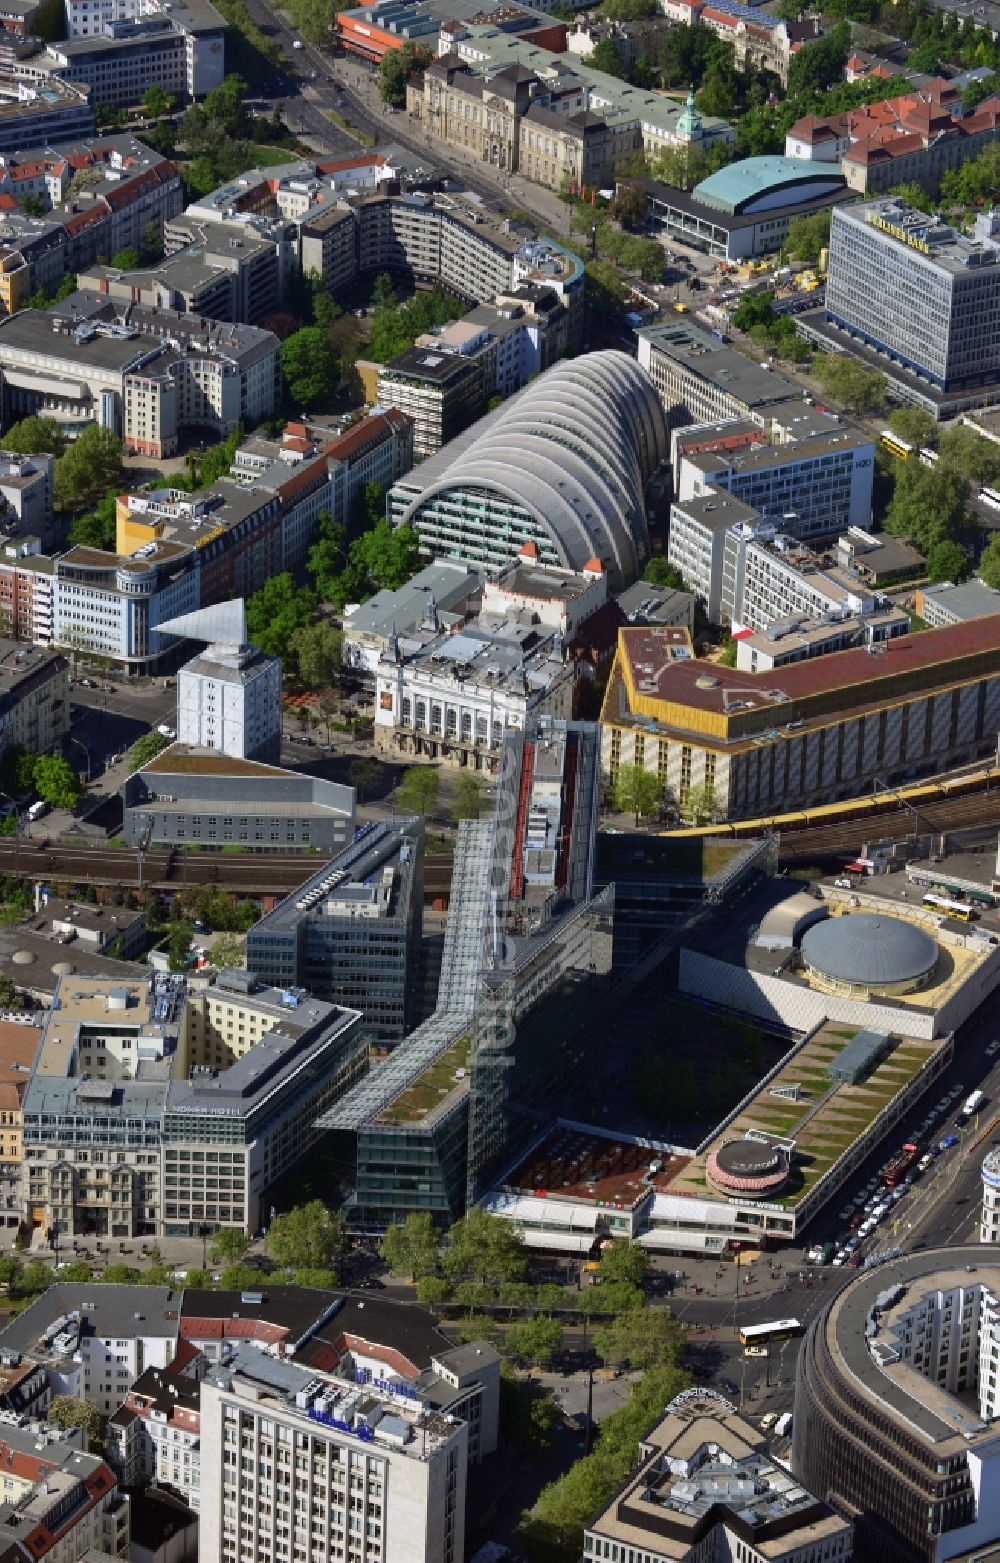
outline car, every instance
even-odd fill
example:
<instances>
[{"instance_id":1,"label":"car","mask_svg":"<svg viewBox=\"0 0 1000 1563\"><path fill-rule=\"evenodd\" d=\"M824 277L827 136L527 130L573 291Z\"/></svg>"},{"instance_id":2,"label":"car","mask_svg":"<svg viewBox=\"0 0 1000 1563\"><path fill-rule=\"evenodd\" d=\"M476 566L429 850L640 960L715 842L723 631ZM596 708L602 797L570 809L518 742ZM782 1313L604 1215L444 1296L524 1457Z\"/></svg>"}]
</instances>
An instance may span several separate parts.
<instances>
[{"instance_id":1,"label":"car","mask_svg":"<svg viewBox=\"0 0 1000 1563\"><path fill-rule=\"evenodd\" d=\"M849 890L853 888L850 879L843 877L841 877L834 880L834 888Z\"/></svg>"},{"instance_id":2,"label":"car","mask_svg":"<svg viewBox=\"0 0 1000 1563\"><path fill-rule=\"evenodd\" d=\"M986 1055L992 1057L1000 1050L1000 1038L996 1038L986 1047L985 1051Z\"/></svg>"},{"instance_id":3,"label":"car","mask_svg":"<svg viewBox=\"0 0 1000 1563\"><path fill-rule=\"evenodd\" d=\"M892 1204L898 1203L898 1201L902 1199L907 1191L907 1187L898 1187L892 1191Z\"/></svg>"},{"instance_id":4,"label":"car","mask_svg":"<svg viewBox=\"0 0 1000 1563\"><path fill-rule=\"evenodd\" d=\"M860 1245L861 1239L856 1233L844 1244L844 1252L851 1253Z\"/></svg>"},{"instance_id":5,"label":"car","mask_svg":"<svg viewBox=\"0 0 1000 1563\"><path fill-rule=\"evenodd\" d=\"M849 1205L843 1209L838 1214L838 1221L843 1222L849 1222L854 1213L853 1206Z\"/></svg>"},{"instance_id":6,"label":"car","mask_svg":"<svg viewBox=\"0 0 1000 1563\"><path fill-rule=\"evenodd\" d=\"M848 1224L852 1231L856 1230L862 1223L864 1219L862 1211L857 1211L852 1214Z\"/></svg>"},{"instance_id":7,"label":"car","mask_svg":"<svg viewBox=\"0 0 1000 1563\"><path fill-rule=\"evenodd\" d=\"M960 1096L961 1096L965 1088L962 1084L955 1084L948 1094L949 1101L954 1101Z\"/></svg>"},{"instance_id":8,"label":"car","mask_svg":"<svg viewBox=\"0 0 1000 1563\"><path fill-rule=\"evenodd\" d=\"M865 1212L869 1215L872 1213L879 1202L877 1196L872 1195L866 1202L863 1208Z\"/></svg>"},{"instance_id":9,"label":"car","mask_svg":"<svg viewBox=\"0 0 1000 1563\"><path fill-rule=\"evenodd\" d=\"M928 1150L927 1155L930 1161L936 1160L940 1153L940 1147L937 1145L932 1145Z\"/></svg>"},{"instance_id":10,"label":"car","mask_svg":"<svg viewBox=\"0 0 1000 1563\"><path fill-rule=\"evenodd\" d=\"M720 1386L725 1393L732 1395L739 1394L738 1385L733 1381L729 1379L721 1379Z\"/></svg>"},{"instance_id":11,"label":"car","mask_svg":"<svg viewBox=\"0 0 1000 1563\"><path fill-rule=\"evenodd\" d=\"M766 1358L768 1355L768 1349L764 1346L751 1346L744 1347L744 1356L752 1358Z\"/></svg>"},{"instance_id":12,"label":"car","mask_svg":"<svg viewBox=\"0 0 1000 1563\"><path fill-rule=\"evenodd\" d=\"M910 1170L903 1179L902 1187L905 1189L911 1187L919 1175L919 1162L918 1167Z\"/></svg>"},{"instance_id":13,"label":"car","mask_svg":"<svg viewBox=\"0 0 1000 1563\"><path fill-rule=\"evenodd\" d=\"M939 1143L939 1150L943 1152L959 1144L959 1136L953 1134L945 1137Z\"/></svg>"},{"instance_id":14,"label":"car","mask_svg":"<svg viewBox=\"0 0 1000 1563\"><path fill-rule=\"evenodd\" d=\"M846 1256L842 1253L838 1253L834 1258L832 1262L833 1267L838 1268L843 1266L846 1262Z\"/></svg>"},{"instance_id":15,"label":"car","mask_svg":"<svg viewBox=\"0 0 1000 1563\"><path fill-rule=\"evenodd\" d=\"M856 1208L861 1208L863 1205L867 1196L864 1191L860 1191L857 1195L855 1195L853 1203Z\"/></svg>"},{"instance_id":16,"label":"car","mask_svg":"<svg viewBox=\"0 0 1000 1563\"><path fill-rule=\"evenodd\" d=\"M84 688L94 688L98 687L94 680L87 678L82 678L79 682Z\"/></svg>"},{"instance_id":17,"label":"car","mask_svg":"<svg viewBox=\"0 0 1000 1563\"><path fill-rule=\"evenodd\" d=\"M759 1425L762 1431L766 1431L770 1429L778 1419L778 1412L768 1412L761 1417Z\"/></svg>"},{"instance_id":18,"label":"car","mask_svg":"<svg viewBox=\"0 0 1000 1563\"><path fill-rule=\"evenodd\" d=\"M156 729L157 733L168 739L176 739L176 730L166 723L160 723Z\"/></svg>"}]
</instances>

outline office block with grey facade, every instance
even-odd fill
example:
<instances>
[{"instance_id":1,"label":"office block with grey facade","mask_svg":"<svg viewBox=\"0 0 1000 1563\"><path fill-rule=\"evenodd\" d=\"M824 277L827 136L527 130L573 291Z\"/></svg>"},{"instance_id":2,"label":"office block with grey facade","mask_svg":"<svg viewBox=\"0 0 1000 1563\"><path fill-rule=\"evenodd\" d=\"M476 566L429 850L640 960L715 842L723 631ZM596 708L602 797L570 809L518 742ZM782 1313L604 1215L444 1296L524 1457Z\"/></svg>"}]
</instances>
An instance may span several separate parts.
<instances>
[{"instance_id":1,"label":"office block with grey facade","mask_svg":"<svg viewBox=\"0 0 1000 1563\"><path fill-rule=\"evenodd\" d=\"M946 394L996 382L1000 375L1000 213L989 212L978 215L973 236L968 238L937 218L912 208L901 198L891 197L859 205L833 209L826 297L826 320Z\"/></svg>"},{"instance_id":2,"label":"office block with grey facade","mask_svg":"<svg viewBox=\"0 0 1000 1563\"><path fill-rule=\"evenodd\" d=\"M420 949L422 900L423 819L409 816L362 827L356 840L263 918L248 932L247 969L276 988L306 987L319 997L362 1011L365 1033L372 1041L397 1042L413 1027L417 1017L412 1013L418 993L411 974Z\"/></svg>"},{"instance_id":3,"label":"office block with grey facade","mask_svg":"<svg viewBox=\"0 0 1000 1563\"><path fill-rule=\"evenodd\" d=\"M175 844L193 843L212 848L236 843L246 850L278 850L310 847L336 853L354 837L355 789L316 777L249 760L238 759L182 743L175 743L126 780L123 790L125 841L134 846L144 841Z\"/></svg>"}]
</instances>

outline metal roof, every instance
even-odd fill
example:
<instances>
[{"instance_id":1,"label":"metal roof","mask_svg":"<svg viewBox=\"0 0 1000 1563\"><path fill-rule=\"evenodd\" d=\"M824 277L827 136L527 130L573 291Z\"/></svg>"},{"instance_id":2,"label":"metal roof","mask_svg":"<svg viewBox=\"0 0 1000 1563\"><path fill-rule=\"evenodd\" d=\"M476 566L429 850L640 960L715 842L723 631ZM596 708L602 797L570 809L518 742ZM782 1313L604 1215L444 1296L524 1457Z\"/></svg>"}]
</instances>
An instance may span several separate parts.
<instances>
[{"instance_id":1,"label":"metal roof","mask_svg":"<svg viewBox=\"0 0 1000 1563\"><path fill-rule=\"evenodd\" d=\"M923 930L898 918L868 913L852 913L828 919L815 925L806 932L802 940L802 954L808 964L827 977L864 986L880 986L922 977L932 969L938 959L938 948L933 938Z\"/></svg>"},{"instance_id":2,"label":"metal roof","mask_svg":"<svg viewBox=\"0 0 1000 1563\"><path fill-rule=\"evenodd\" d=\"M791 191L808 184L830 184L831 189L843 188L844 181L836 164L820 164L777 155L766 155L744 159L719 170L693 187L692 198L732 213L738 212L745 203L786 187Z\"/></svg>"}]
</instances>

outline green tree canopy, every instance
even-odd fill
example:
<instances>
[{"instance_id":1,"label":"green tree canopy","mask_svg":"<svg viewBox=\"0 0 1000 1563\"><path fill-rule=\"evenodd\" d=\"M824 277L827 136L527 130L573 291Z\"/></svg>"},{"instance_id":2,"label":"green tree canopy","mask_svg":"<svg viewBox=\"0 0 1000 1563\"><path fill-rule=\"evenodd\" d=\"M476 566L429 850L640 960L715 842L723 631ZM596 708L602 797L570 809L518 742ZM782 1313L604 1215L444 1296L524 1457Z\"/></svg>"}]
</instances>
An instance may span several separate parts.
<instances>
[{"instance_id":1,"label":"green tree canopy","mask_svg":"<svg viewBox=\"0 0 1000 1563\"><path fill-rule=\"evenodd\" d=\"M44 216L47 210L45 203L39 195L29 192L20 197L20 209L26 216L39 218Z\"/></svg>"},{"instance_id":2,"label":"green tree canopy","mask_svg":"<svg viewBox=\"0 0 1000 1563\"><path fill-rule=\"evenodd\" d=\"M941 541L959 539L967 527L968 484L961 475L942 461L933 468L927 468L918 461L910 460L899 465L892 496L886 512L884 524L887 531L909 539L926 555Z\"/></svg>"},{"instance_id":3,"label":"green tree canopy","mask_svg":"<svg viewBox=\"0 0 1000 1563\"><path fill-rule=\"evenodd\" d=\"M687 590L686 584L679 570L671 564L662 555L653 557L647 562L643 572L643 580L658 587L676 590Z\"/></svg>"},{"instance_id":4,"label":"green tree canopy","mask_svg":"<svg viewBox=\"0 0 1000 1563\"><path fill-rule=\"evenodd\" d=\"M335 399L340 379L340 367L323 329L317 326L306 326L285 338L281 345L282 367L289 395L296 407L309 410L322 406L328 408Z\"/></svg>"},{"instance_id":5,"label":"green tree canopy","mask_svg":"<svg viewBox=\"0 0 1000 1563\"><path fill-rule=\"evenodd\" d=\"M927 569L930 580L935 583L949 582L958 583L964 580L970 572L971 566L964 549L955 541L947 539L939 542L931 549L927 562Z\"/></svg>"},{"instance_id":6,"label":"green tree canopy","mask_svg":"<svg viewBox=\"0 0 1000 1563\"><path fill-rule=\"evenodd\" d=\"M349 769L349 782L355 789L359 803L363 802L365 797L377 784L381 779L382 769L381 763L371 757L359 757L351 762Z\"/></svg>"},{"instance_id":7,"label":"green tree canopy","mask_svg":"<svg viewBox=\"0 0 1000 1563\"><path fill-rule=\"evenodd\" d=\"M771 295L764 291L753 294L745 295L731 317L733 326L738 330L749 332L754 327L760 325L769 327L773 324L775 317Z\"/></svg>"},{"instance_id":8,"label":"green tree canopy","mask_svg":"<svg viewBox=\"0 0 1000 1563\"><path fill-rule=\"evenodd\" d=\"M436 768L429 765L416 765L406 769L396 792L396 801L399 809L404 812L425 815L431 813L437 801L440 785L440 779Z\"/></svg>"},{"instance_id":9,"label":"green tree canopy","mask_svg":"<svg viewBox=\"0 0 1000 1563\"><path fill-rule=\"evenodd\" d=\"M544 1316L531 1319L511 1325L507 1331L504 1341L505 1354L511 1356L525 1364L536 1364L548 1368L563 1351L564 1326L559 1321Z\"/></svg>"},{"instance_id":10,"label":"green tree canopy","mask_svg":"<svg viewBox=\"0 0 1000 1563\"><path fill-rule=\"evenodd\" d=\"M272 1257L281 1265L294 1269L300 1267L334 1269L340 1245L342 1225L340 1217L326 1207L321 1200L315 1199L275 1218L267 1234L267 1248Z\"/></svg>"},{"instance_id":11,"label":"green tree canopy","mask_svg":"<svg viewBox=\"0 0 1000 1563\"><path fill-rule=\"evenodd\" d=\"M1000 446L984 437L967 425L956 424L940 436L939 447L940 462L952 468L963 477L978 485L994 483L1000 475Z\"/></svg>"},{"instance_id":12,"label":"green tree canopy","mask_svg":"<svg viewBox=\"0 0 1000 1563\"><path fill-rule=\"evenodd\" d=\"M495 1288L505 1282L518 1279L524 1274L527 1262L521 1233L506 1221L476 1206L450 1228L442 1255L442 1268L452 1280L467 1279Z\"/></svg>"},{"instance_id":13,"label":"green tree canopy","mask_svg":"<svg viewBox=\"0 0 1000 1563\"><path fill-rule=\"evenodd\" d=\"M291 573L284 572L269 578L261 588L248 599L246 607L247 632L250 641L268 655L284 658L288 657L294 633L311 622L315 611L315 597L310 589L296 586Z\"/></svg>"},{"instance_id":14,"label":"green tree canopy","mask_svg":"<svg viewBox=\"0 0 1000 1563\"><path fill-rule=\"evenodd\" d=\"M930 413L923 408L912 406L903 406L893 410L889 418L889 429L906 443L918 449L936 444L938 432L937 422Z\"/></svg>"},{"instance_id":15,"label":"green tree canopy","mask_svg":"<svg viewBox=\"0 0 1000 1563\"><path fill-rule=\"evenodd\" d=\"M327 618L320 618L311 623L303 625L294 631L289 640L289 650L298 672L299 679L307 689L319 690L329 687L334 681L341 667L342 647L342 633Z\"/></svg>"},{"instance_id":16,"label":"green tree canopy","mask_svg":"<svg viewBox=\"0 0 1000 1563\"><path fill-rule=\"evenodd\" d=\"M212 1236L210 1252L213 1263L224 1264L240 1263L249 1248L250 1240L245 1232L234 1227L222 1227Z\"/></svg>"},{"instance_id":17,"label":"green tree canopy","mask_svg":"<svg viewBox=\"0 0 1000 1563\"><path fill-rule=\"evenodd\" d=\"M624 1281L640 1287L647 1274L649 1261L647 1252L624 1238L616 1238L602 1251L599 1264L599 1278L602 1283Z\"/></svg>"},{"instance_id":18,"label":"green tree canopy","mask_svg":"<svg viewBox=\"0 0 1000 1563\"><path fill-rule=\"evenodd\" d=\"M871 370L848 354L822 354L817 361L817 370L825 394L859 415L880 413L884 409L888 380L883 372Z\"/></svg>"},{"instance_id":19,"label":"green tree canopy","mask_svg":"<svg viewBox=\"0 0 1000 1563\"><path fill-rule=\"evenodd\" d=\"M51 1424L66 1430L80 1428L85 1429L91 1453L102 1453L106 1420L91 1403L70 1395L57 1395L52 1398L46 1413L46 1420Z\"/></svg>"},{"instance_id":20,"label":"green tree canopy","mask_svg":"<svg viewBox=\"0 0 1000 1563\"><path fill-rule=\"evenodd\" d=\"M1000 535L994 534L982 552L980 559L977 573L986 585L994 589L1000 588Z\"/></svg>"},{"instance_id":21,"label":"green tree canopy","mask_svg":"<svg viewBox=\"0 0 1000 1563\"><path fill-rule=\"evenodd\" d=\"M58 423L50 418L32 415L12 425L4 436L4 446L9 450L24 454L50 454L58 457L66 448L66 437Z\"/></svg>"},{"instance_id":22,"label":"green tree canopy","mask_svg":"<svg viewBox=\"0 0 1000 1563\"><path fill-rule=\"evenodd\" d=\"M165 749L170 741L163 735L154 730L143 735L133 743L128 752L127 767L128 774L132 775Z\"/></svg>"},{"instance_id":23,"label":"green tree canopy","mask_svg":"<svg viewBox=\"0 0 1000 1563\"><path fill-rule=\"evenodd\" d=\"M829 244L831 216L829 210L795 218L790 221L784 248L793 259L814 262L819 258L820 251Z\"/></svg>"},{"instance_id":24,"label":"green tree canopy","mask_svg":"<svg viewBox=\"0 0 1000 1563\"><path fill-rule=\"evenodd\" d=\"M456 823L464 819L478 819L481 813L485 799L481 780L477 772L467 769L459 771L454 783L452 803L450 812Z\"/></svg>"},{"instance_id":25,"label":"green tree canopy","mask_svg":"<svg viewBox=\"0 0 1000 1563\"><path fill-rule=\"evenodd\" d=\"M589 67L621 79L626 79L627 73L620 53L613 39L609 37L600 40L592 50L587 61Z\"/></svg>"},{"instance_id":26,"label":"green tree canopy","mask_svg":"<svg viewBox=\"0 0 1000 1563\"><path fill-rule=\"evenodd\" d=\"M619 813L632 813L637 827L641 816L652 815L663 797L664 786L658 775L639 765L623 765L619 767L613 788L613 809Z\"/></svg>"},{"instance_id":27,"label":"green tree canopy","mask_svg":"<svg viewBox=\"0 0 1000 1563\"><path fill-rule=\"evenodd\" d=\"M399 49L387 49L382 57L379 72L379 90L382 101L393 107L402 107L405 102L406 82L431 62L432 53L424 47L408 42Z\"/></svg>"},{"instance_id":28,"label":"green tree canopy","mask_svg":"<svg viewBox=\"0 0 1000 1563\"><path fill-rule=\"evenodd\" d=\"M167 941L169 969L174 972L185 972L190 964L190 950L192 939L192 927L189 921L182 919L171 925Z\"/></svg>"},{"instance_id":29,"label":"green tree canopy","mask_svg":"<svg viewBox=\"0 0 1000 1563\"><path fill-rule=\"evenodd\" d=\"M595 1337L595 1347L599 1356L608 1364L646 1371L662 1360L673 1360L681 1353L686 1337L686 1330L668 1309L658 1307L654 1309L625 1311L600 1330Z\"/></svg>"},{"instance_id":30,"label":"green tree canopy","mask_svg":"<svg viewBox=\"0 0 1000 1563\"><path fill-rule=\"evenodd\" d=\"M122 441L113 431L91 423L55 461L54 492L55 507L65 510L79 510L105 494L110 487L120 480L122 471Z\"/></svg>"},{"instance_id":31,"label":"green tree canopy","mask_svg":"<svg viewBox=\"0 0 1000 1563\"><path fill-rule=\"evenodd\" d=\"M33 768L33 785L40 798L52 807L71 809L78 803L82 790L82 785L76 771L68 761L59 755L39 755L35 760Z\"/></svg>"},{"instance_id":32,"label":"green tree canopy","mask_svg":"<svg viewBox=\"0 0 1000 1563\"><path fill-rule=\"evenodd\" d=\"M387 1227L380 1244L381 1256L394 1274L408 1276L412 1282L433 1275L437 1266L439 1247L439 1235L429 1212L410 1212L403 1221Z\"/></svg>"},{"instance_id":33,"label":"green tree canopy","mask_svg":"<svg viewBox=\"0 0 1000 1563\"><path fill-rule=\"evenodd\" d=\"M151 118L159 118L169 113L175 105L175 99L158 84L154 84L148 88L143 97L143 107L147 115Z\"/></svg>"},{"instance_id":34,"label":"green tree canopy","mask_svg":"<svg viewBox=\"0 0 1000 1563\"><path fill-rule=\"evenodd\" d=\"M138 248L134 246L127 246L116 252L111 261L112 266L124 271L136 270L140 265L141 259Z\"/></svg>"}]
</instances>

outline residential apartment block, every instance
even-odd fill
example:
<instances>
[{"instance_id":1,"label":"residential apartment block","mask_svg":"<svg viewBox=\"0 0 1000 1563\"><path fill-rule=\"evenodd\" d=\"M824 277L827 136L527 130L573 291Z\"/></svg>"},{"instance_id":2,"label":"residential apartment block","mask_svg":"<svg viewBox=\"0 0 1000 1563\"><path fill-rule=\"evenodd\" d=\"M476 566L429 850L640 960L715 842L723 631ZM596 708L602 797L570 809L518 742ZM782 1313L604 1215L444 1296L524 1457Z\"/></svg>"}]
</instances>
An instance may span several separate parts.
<instances>
[{"instance_id":1,"label":"residential apartment block","mask_svg":"<svg viewBox=\"0 0 1000 1563\"><path fill-rule=\"evenodd\" d=\"M128 246L139 248L147 244L149 228L159 237L166 222L182 210L183 192L179 173L174 163L130 135L118 135L47 145L0 156L0 192L18 199L31 194L50 208L44 217L29 217L16 210L4 212L0 228L0 309L9 314L21 309L38 288L54 293L68 271L80 272L93 264L101 253L107 257Z\"/></svg>"},{"instance_id":2,"label":"residential apartment block","mask_svg":"<svg viewBox=\"0 0 1000 1563\"><path fill-rule=\"evenodd\" d=\"M0 755L14 748L23 748L35 754L47 753L58 747L70 726L69 663L60 653L0 638Z\"/></svg>"},{"instance_id":3,"label":"residential apartment block","mask_svg":"<svg viewBox=\"0 0 1000 1563\"><path fill-rule=\"evenodd\" d=\"M74 1563L81 1557L128 1558L130 1539L130 1501L103 1458L86 1452L86 1439L82 1434L9 1414L0 1431L0 1448L4 1471L0 1480L0 1549L8 1563L28 1563L32 1558L44 1563Z\"/></svg>"},{"instance_id":4,"label":"residential apartment block","mask_svg":"<svg viewBox=\"0 0 1000 1563\"><path fill-rule=\"evenodd\" d=\"M247 937L247 968L263 982L280 989L302 987L327 1000L361 1011L366 1035L376 1042L398 1042L414 1027L418 994L415 973L420 951L422 899L423 821L408 817L364 826L352 843L255 924Z\"/></svg>"},{"instance_id":5,"label":"residential apartment block","mask_svg":"<svg viewBox=\"0 0 1000 1563\"><path fill-rule=\"evenodd\" d=\"M423 457L436 452L483 414L486 399L483 373L476 359L459 352L440 351L435 343L429 346L412 346L380 368L377 384L377 397L380 404L400 411L413 421L415 456Z\"/></svg>"},{"instance_id":6,"label":"residential apartment block","mask_svg":"<svg viewBox=\"0 0 1000 1563\"><path fill-rule=\"evenodd\" d=\"M315 1143L317 1119L367 1068L367 1046L360 1034L361 1016L303 995L267 989L245 972L222 972L214 984L188 987L185 981L163 974L127 981L108 990L107 980L76 975L63 979L45 1023L34 1075L23 1104L24 1131L23 1198L28 1223L71 1236L86 1232L111 1237L184 1235L224 1225L255 1232L267 1218L269 1188Z\"/></svg>"},{"instance_id":7,"label":"residential apartment block","mask_svg":"<svg viewBox=\"0 0 1000 1563\"><path fill-rule=\"evenodd\" d=\"M79 274L79 286L119 302L140 303L148 307L164 307L217 321L256 324L278 309L282 297L278 248L268 239L234 231L222 225L198 223L190 246L177 250L153 266L126 271L107 265L95 265Z\"/></svg>"},{"instance_id":8,"label":"residential apartment block","mask_svg":"<svg viewBox=\"0 0 1000 1563\"><path fill-rule=\"evenodd\" d=\"M686 631L623 627L602 713L602 768L613 782L621 765L638 764L654 772L682 804L691 788L706 788L720 816L753 817L854 797L871 786L875 776L890 784L993 753L1000 702L1000 615L986 619L811 658L753 674L694 659Z\"/></svg>"},{"instance_id":9,"label":"residential apartment block","mask_svg":"<svg viewBox=\"0 0 1000 1563\"><path fill-rule=\"evenodd\" d=\"M974 236L966 238L939 218L911 208L898 196L833 211L825 308L826 319L836 330L876 351L914 377L917 384L939 394L958 393L992 385L1000 376L1000 214L990 211L976 217Z\"/></svg>"}]
</instances>

